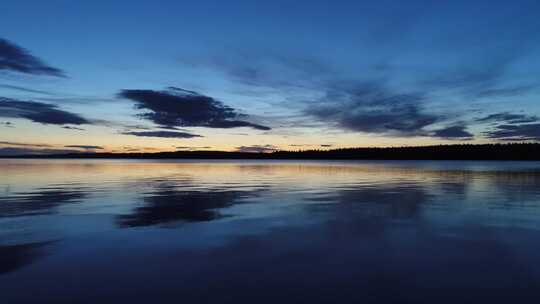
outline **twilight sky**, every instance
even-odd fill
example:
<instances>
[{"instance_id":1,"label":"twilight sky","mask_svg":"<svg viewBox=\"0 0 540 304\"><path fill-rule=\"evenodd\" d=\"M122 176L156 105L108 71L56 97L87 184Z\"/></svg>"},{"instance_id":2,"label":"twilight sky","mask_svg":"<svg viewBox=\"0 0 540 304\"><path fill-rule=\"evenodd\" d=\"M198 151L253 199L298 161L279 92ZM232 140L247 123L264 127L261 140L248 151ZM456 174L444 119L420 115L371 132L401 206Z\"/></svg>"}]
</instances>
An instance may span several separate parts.
<instances>
[{"instance_id":1,"label":"twilight sky","mask_svg":"<svg viewBox=\"0 0 540 304\"><path fill-rule=\"evenodd\" d=\"M185 150L271 151L277 149L320 149L360 146L396 146L473 142L540 141L540 2L536 0L498 1L384 1L278 1L21 1L3 0L0 7L0 154L82 151L147 152Z\"/></svg>"}]
</instances>

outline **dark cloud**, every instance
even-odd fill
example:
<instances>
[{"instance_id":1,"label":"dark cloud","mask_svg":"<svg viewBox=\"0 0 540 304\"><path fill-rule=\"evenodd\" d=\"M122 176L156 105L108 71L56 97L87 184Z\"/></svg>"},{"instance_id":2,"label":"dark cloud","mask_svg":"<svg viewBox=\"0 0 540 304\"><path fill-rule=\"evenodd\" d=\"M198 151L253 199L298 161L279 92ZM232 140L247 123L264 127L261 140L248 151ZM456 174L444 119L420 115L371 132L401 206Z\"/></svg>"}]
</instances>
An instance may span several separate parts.
<instances>
[{"instance_id":1,"label":"dark cloud","mask_svg":"<svg viewBox=\"0 0 540 304\"><path fill-rule=\"evenodd\" d=\"M152 128L148 126L140 125L127 125L124 127L128 129L145 130L151 130Z\"/></svg>"},{"instance_id":2,"label":"dark cloud","mask_svg":"<svg viewBox=\"0 0 540 304\"><path fill-rule=\"evenodd\" d=\"M156 148L150 147L139 147L125 146L123 147L122 148L122 152L137 152L150 151L154 151L161 150ZM119 152L117 151L112 151L115 152Z\"/></svg>"},{"instance_id":3,"label":"dark cloud","mask_svg":"<svg viewBox=\"0 0 540 304\"><path fill-rule=\"evenodd\" d=\"M222 121L216 121L206 126L214 128L224 128L226 129L231 128L244 127L248 127L253 128L259 130L270 130L271 128L269 127L251 123L246 121L232 120L224 120Z\"/></svg>"},{"instance_id":4,"label":"dark cloud","mask_svg":"<svg viewBox=\"0 0 540 304\"><path fill-rule=\"evenodd\" d=\"M0 149L0 155L5 156L29 155L46 155L61 154L76 153L80 152L79 150L69 149L54 149L52 148L48 149L44 149L27 147L4 147Z\"/></svg>"},{"instance_id":5,"label":"dark cloud","mask_svg":"<svg viewBox=\"0 0 540 304\"><path fill-rule=\"evenodd\" d=\"M179 150L196 150L200 149L204 150L208 149L212 149L214 147L208 146L176 146L175 148Z\"/></svg>"},{"instance_id":6,"label":"dark cloud","mask_svg":"<svg viewBox=\"0 0 540 304\"><path fill-rule=\"evenodd\" d=\"M319 146L324 147L331 147L334 145L330 144L322 144Z\"/></svg>"},{"instance_id":7,"label":"dark cloud","mask_svg":"<svg viewBox=\"0 0 540 304\"><path fill-rule=\"evenodd\" d=\"M69 126L63 126L62 128L70 130L73 130L84 131L85 129L77 127Z\"/></svg>"},{"instance_id":8,"label":"dark cloud","mask_svg":"<svg viewBox=\"0 0 540 304\"><path fill-rule=\"evenodd\" d=\"M291 144L288 146L293 147L309 147L314 145L306 144Z\"/></svg>"},{"instance_id":9,"label":"dark cloud","mask_svg":"<svg viewBox=\"0 0 540 304\"><path fill-rule=\"evenodd\" d=\"M517 125L507 124L499 125L493 130L485 132L486 137L494 139L506 140L510 141L533 140L540 141L540 123L535 123L533 124L521 124Z\"/></svg>"},{"instance_id":10,"label":"dark cloud","mask_svg":"<svg viewBox=\"0 0 540 304\"><path fill-rule=\"evenodd\" d=\"M536 122L540 120L540 118L536 116L521 114L514 114L506 112L491 114L487 116L480 118L475 121L480 122L502 122L510 124L527 123Z\"/></svg>"},{"instance_id":11,"label":"dark cloud","mask_svg":"<svg viewBox=\"0 0 540 304\"><path fill-rule=\"evenodd\" d=\"M62 125L69 124L77 125L86 124L90 124L90 121L77 114L61 110L55 105L32 101L23 101L1 97L0 98L0 117L13 118L22 118L30 120L37 123Z\"/></svg>"},{"instance_id":12,"label":"dark cloud","mask_svg":"<svg viewBox=\"0 0 540 304\"><path fill-rule=\"evenodd\" d=\"M185 132L163 131L134 131L130 132L125 132L121 134L143 137L151 137L172 138L186 138L203 137L203 136L195 134Z\"/></svg>"},{"instance_id":13,"label":"dark cloud","mask_svg":"<svg viewBox=\"0 0 540 304\"><path fill-rule=\"evenodd\" d=\"M272 145L266 144L268 145L262 145L244 146L236 147L236 151L239 152L258 153L268 153L273 152L278 150L278 147Z\"/></svg>"},{"instance_id":14,"label":"dark cloud","mask_svg":"<svg viewBox=\"0 0 540 304\"><path fill-rule=\"evenodd\" d=\"M13 124L14 123L8 122L0 122L0 125L3 125L5 127L12 128L14 127Z\"/></svg>"},{"instance_id":15,"label":"dark cloud","mask_svg":"<svg viewBox=\"0 0 540 304\"><path fill-rule=\"evenodd\" d=\"M31 143L26 143L6 141L0 141L0 155L4 156L27 155L44 155L57 154L76 153L81 151L70 149L59 149L47 144Z\"/></svg>"},{"instance_id":16,"label":"dark cloud","mask_svg":"<svg viewBox=\"0 0 540 304\"><path fill-rule=\"evenodd\" d=\"M104 149L104 148L100 146L90 145L67 145L63 147L69 148L73 148L88 149L93 150L91 149L100 150Z\"/></svg>"},{"instance_id":17,"label":"dark cloud","mask_svg":"<svg viewBox=\"0 0 540 304\"><path fill-rule=\"evenodd\" d=\"M433 132L433 136L445 139L459 139L463 140L464 139L468 140L473 139L474 135L466 130L466 126L460 125L455 125L457 126L452 126L441 129L436 130Z\"/></svg>"},{"instance_id":18,"label":"dark cloud","mask_svg":"<svg viewBox=\"0 0 540 304\"><path fill-rule=\"evenodd\" d=\"M319 101L308 105L305 113L325 122L333 123L337 127L349 130L372 133L386 133L404 136L425 134L423 128L437 122L442 117L424 112L422 106L423 94L395 94L376 83L367 83L350 86L344 85L331 88L326 92L326 96Z\"/></svg>"},{"instance_id":19,"label":"dark cloud","mask_svg":"<svg viewBox=\"0 0 540 304\"><path fill-rule=\"evenodd\" d=\"M47 75L60 77L64 77L65 75L63 71L57 68L52 67L46 64L41 60L32 55L26 50L18 46L7 40L0 38L0 70L16 71L22 73L40 75Z\"/></svg>"},{"instance_id":20,"label":"dark cloud","mask_svg":"<svg viewBox=\"0 0 540 304\"><path fill-rule=\"evenodd\" d=\"M16 146L23 147L50 147L50 145L46 144L42 144L24 143L14 142L4 141L0 141L0 145Z\"/></svg>"},{"instance_id":21,"label":"dark cloud","mask_svg":"<svg viewBox=\"0 0 540 304\"><path fill-rule=\"evenodd\" d=\"M142 90L122 90L117 96L135 101L137 109L149 111L138 115L138 116L149 120L165 128L186 127L231 128L242 127L249 127L260 130L270 130L270 128L238 119L246 116L240 114L234 109L211 97L200 94L196 92L173 87L169 87L167 91Z\"/></svg>"}]
</instances>

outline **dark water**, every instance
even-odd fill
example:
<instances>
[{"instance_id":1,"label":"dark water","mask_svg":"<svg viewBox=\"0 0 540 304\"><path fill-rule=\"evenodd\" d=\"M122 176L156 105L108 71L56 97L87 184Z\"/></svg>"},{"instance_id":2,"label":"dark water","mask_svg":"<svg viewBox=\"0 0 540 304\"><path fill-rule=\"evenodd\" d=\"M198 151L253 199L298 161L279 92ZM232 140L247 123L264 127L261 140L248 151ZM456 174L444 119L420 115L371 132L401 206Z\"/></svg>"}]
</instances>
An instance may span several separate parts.
<instances>
[{"instance_id":1,"label":"dark water","mask_svg":"<svg viewBox=\"0 0 540 304\"><path fill-rule=\"evenodd\" d=\"M191 162L72 160L0 160L0 303L377 303L540 303L540 162L341 162Z\"/></svg>"}]
</instances>

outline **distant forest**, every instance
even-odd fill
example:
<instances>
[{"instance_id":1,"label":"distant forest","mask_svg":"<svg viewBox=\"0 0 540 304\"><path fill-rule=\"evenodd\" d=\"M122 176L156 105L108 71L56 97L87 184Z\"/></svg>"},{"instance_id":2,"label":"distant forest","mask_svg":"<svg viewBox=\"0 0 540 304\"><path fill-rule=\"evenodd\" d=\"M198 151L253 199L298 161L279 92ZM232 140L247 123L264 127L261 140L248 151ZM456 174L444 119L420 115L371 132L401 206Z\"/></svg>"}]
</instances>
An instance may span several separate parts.
<instances>
[{"instance_id":1,"label":"distant forest","mask_svg":"<svg viewBox=\"0 0 540 304\"><path fill-rule=\"evenodd\" d=\"M350 148L327 150L279 151L268 153L233 152L213 151L184 151L149 153L77 153L54 155L2 156L6 158L90 158L94 159L105 158L157 159L309 159L332 160L540 160L540 143L509 143L507 144L476 144L442 145L407 147L361 148Z\"/></svg>"}]
</instances>

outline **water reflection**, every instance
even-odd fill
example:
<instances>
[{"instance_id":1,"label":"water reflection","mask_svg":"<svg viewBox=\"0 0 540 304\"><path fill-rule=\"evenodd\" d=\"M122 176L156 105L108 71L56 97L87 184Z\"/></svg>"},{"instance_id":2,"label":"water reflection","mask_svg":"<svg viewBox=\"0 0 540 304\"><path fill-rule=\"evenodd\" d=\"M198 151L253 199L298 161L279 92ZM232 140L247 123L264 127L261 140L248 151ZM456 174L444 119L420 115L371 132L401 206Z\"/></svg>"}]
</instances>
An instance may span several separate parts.
<instances>
[{"instance_id":1,"label":"water reflection","mask_svg":"<svg viewBox=\"0 0 540 304\"><path fill-rule=\"evenodd\" d=\"M424 189L417 185L407 185L389 184L376 187L370 186L348 189L338 190L310 199L320 203L312 206L313 209L326 213L330 212L335 213L334 216L347 218L356 217L367 217L376 218L381 217L395 219L410 219L418 216L420 210L420 206L429 200L430 194Z\"/></svg>"},{"instance_id":2,"label":"water reflection","mask_svg":"<svg viewBox=\"0 0 540 304\"><path fill-rule=\"evenodd\" d=\"M60 161L12 161L4 166L9 175L0 176L0 187L6 190L0 198L0 284L6 303L35 302L36 291L44 302L67 303L86 301L104 303L118 298L131 303L170 302L203 303L207 302L246 303L306 302L419 303L490 302L512 301L538 303L540 282L540 163L416 162L192 162Z\"/></svg>"},{"instance_id":3,"label":"water reflection","mask_svg":"<svg viewBox=\"0 0 540 304\"><path fill-rule=\"evenodd\" d=\"M144 206L138 207L131 213L126 215L119 215L117 221L121 227L127 227L148 226L178 221L196 222L201 221L209 221L223 217L219 210L240 202L241 200L253 195L252 192L244 191L214 190L210 189L206 190L179 190L177 185L172 185L167 183L163 184L156 182L156 187L152 192L144 194Z\"/></svg>"},{"instance_id":4,"label":"water reflection","mask_svg":"<svg viewBox=\"0 0 540 304\"><path fill-rule=\"evenodd\" d=\"M12 245L0 246L0 275L17 270L32 263L37 259L45 255L44 248L50 242L43 242L39 243L23 244L16 245Z\"/></svg>"},{"instance_id":5,"label":"water reflection","mask_svg":"<svg viewBox=\"0 0 540 304\"><path fill-rule=\"evenodd\" d=\"M79 202L83 200L87 194L83 189L73 189L69 187L55 186L43 188L28 192L22 192L11 194L7 194L0 198L0 217L27 216L45 214L53 212L55 208L64 204Z\"/></svg>"}]
</instances>

